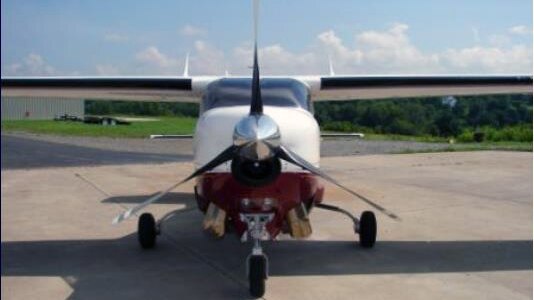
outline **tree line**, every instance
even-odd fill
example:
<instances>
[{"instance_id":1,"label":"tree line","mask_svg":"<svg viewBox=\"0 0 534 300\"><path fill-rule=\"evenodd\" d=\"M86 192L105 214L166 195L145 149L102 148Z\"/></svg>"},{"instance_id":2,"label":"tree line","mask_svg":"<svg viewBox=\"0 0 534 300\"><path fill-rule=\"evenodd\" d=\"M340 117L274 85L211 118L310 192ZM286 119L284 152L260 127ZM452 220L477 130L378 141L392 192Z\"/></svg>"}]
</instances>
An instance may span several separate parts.
<instances>
[{"instance_id":1,"label":"tree line","mask_svg":"<svg viewBox=\"0 0 534 300\"><path fill-rule=\"evenodd\" d=\"M448 137L457 137L470 131L474 132L483 128L500 129L528 124L532 124L533 113L532 108L532 95L492 95L490 96L478 96L415 98L409 98L390 100L371 100L319 102L314 102L314 114L323 130L350 132L376 133L381 134L426 135ZM86 113L100 115L135 115L158 116L179 116L198 117L199 109L198 104L188 103L166 103L144 102L114 101L86 101Z\"/></svg>"},{"instance_id":2,"label":"tree line","mask_svg":"<svg viewBox=\"0 0 534 300\"><path fill-rule=\"evenodd\" d=\"M511 126L522 124L532 124L532 95L496 95L492 96L475 96L434 98L409 98L393 100L380 100L337 102L321 102L315 103L315 111L317 119L323 129L338 131L359 131L386 134L417 135L427 135L449 137L459 136L466 129L477 130L478 128L489 127L500 129Z\"/></svg>"}]
</instances>

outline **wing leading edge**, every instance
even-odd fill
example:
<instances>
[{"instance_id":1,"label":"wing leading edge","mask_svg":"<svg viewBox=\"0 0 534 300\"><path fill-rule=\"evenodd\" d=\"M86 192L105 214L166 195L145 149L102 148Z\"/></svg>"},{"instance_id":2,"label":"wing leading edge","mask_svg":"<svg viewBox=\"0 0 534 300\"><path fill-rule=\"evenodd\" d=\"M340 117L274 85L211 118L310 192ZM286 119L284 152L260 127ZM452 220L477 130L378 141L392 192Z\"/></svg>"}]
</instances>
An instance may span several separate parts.
<instances>
[{"instance_id":1,"label":"wing leading edge","mask_svg":"<svg viewBox=\"0 0 534 300\"><path fill-rule=\"evenodd\" d=\"M198 102L198 96L193 87L192 78L180 77L3 77L1 80L1 94L4 98L5 96L22 97L57 97L114 100L153 101L167 101Z\"/></svg>"},{"instance_id":2,"label":"wing leading edge","mask_svg":"<svg viewBox=\"0 0 534 300\"><path fill-rule=\"evenodd\" d=\"M312 91L312 99L316 101L334 100L369 99L404 98L409 97L470 95L532 93L532 76L459 76L441 75L439 76L328 76L304 79L310 86Z\"/></svg>"}]
</instances>

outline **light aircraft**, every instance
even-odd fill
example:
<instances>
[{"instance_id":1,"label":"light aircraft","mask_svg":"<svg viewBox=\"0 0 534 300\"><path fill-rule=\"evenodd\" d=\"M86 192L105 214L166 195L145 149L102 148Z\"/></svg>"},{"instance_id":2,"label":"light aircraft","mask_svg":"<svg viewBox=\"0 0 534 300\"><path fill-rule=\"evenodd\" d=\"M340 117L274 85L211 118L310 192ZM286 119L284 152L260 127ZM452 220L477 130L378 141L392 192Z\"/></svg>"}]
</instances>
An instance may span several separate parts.
<instances>
[{"instance_id":1,"label":"light aircraft","mask_svg":"<svg viewBox=\"0 0 534 300\"><path fill-rule=\"evenodd\" d=\"M334 184L393 220L399 217L380 205L346 187L319 168L320 133L318 124L313 115L313 101L398 98L407 97L489 94L532 93L532 76L337 76L331 71L329 76L260 76L257 45L258 0L254 5L254 47L252 77L212 76L188 76L187 63L183 77L5 77L1 79L1 96L44 96L112 100L161 101L187 101L200 103L200 114L194 136L194 172L174 185L119 215L112 222L119 223L139 212L185 182L196 178L195 191L198 207L204 214L203 228L222 238L228 226L232 226L242 241L253 240L252 252L247 259L247 271L250 293L257 298L263 295L268 272L268 261L260 241L273 240L281 233L287 233L296 238L307 238L312 232L309 215L314 208L332 210L350 217L362 247L371 248L375 244L377 231L376 217L372 211L364 211L359 218L344 209L323 203L324 186L321 179ZM138 220L138 237L142 248L153 248L162 227L150 213L142 213Z\"/></svg>"}]
</instances>

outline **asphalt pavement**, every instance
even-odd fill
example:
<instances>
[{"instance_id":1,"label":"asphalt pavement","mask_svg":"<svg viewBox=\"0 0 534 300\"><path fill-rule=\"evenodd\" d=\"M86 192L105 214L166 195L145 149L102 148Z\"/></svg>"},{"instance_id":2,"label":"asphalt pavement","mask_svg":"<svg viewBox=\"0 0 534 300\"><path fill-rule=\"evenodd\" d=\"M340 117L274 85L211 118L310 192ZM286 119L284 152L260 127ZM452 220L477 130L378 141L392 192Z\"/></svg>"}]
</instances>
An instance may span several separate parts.
<instances>
[{"instance_id":1,"label":"asphalt pavement","mask_svg":"<svg viewBox=\"0 0 534 300\"><path fill-rule=\"evenodd\" d=\"M1 135L1 169L25 169L36 168L59 167L113 165L118 165L140 163L156 163L190 161L192 158L192 154L172 154L150 153L111 150L94 147L73 145L74 144L45 141L29 137L23 137L8 135Z\"/></svg>"}]
</instances>

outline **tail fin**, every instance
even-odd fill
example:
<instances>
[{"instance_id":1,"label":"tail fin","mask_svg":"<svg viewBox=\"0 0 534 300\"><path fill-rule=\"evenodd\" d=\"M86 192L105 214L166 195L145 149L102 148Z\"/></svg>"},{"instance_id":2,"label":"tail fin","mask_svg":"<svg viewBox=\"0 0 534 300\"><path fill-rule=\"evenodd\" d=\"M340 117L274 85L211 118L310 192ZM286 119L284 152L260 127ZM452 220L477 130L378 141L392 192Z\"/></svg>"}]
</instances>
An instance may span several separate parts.
<instances>
[{"instance_id":1,"label":"tail fin","mask_svg":"<svg viewBox=\"0 0 534 300\"><path fill-rule=\"evenodd\" d=\"M253 0L253 7L254 29L254 56L252 80L252 91L250 113L252 115L259 115L263 113L263 103L261 97L260 82L260 78L258 60L257 40L258 32L259 3L259 0Z\"/></svg>"}]
</instances>

